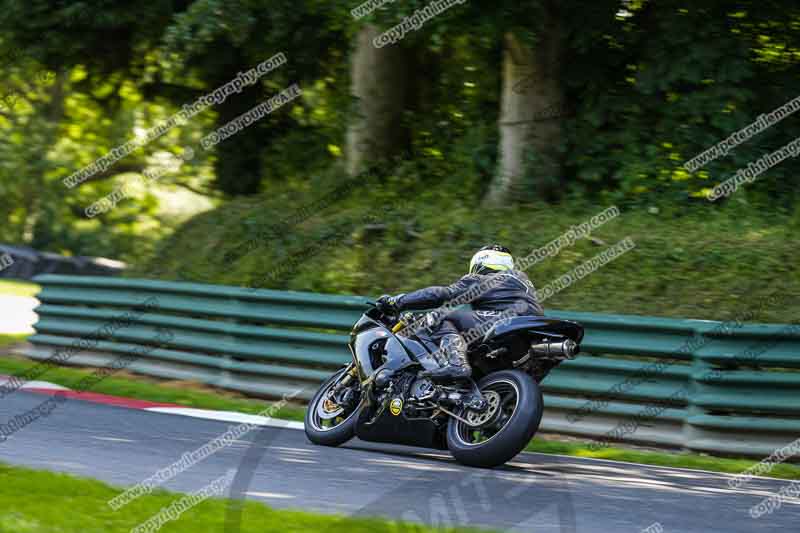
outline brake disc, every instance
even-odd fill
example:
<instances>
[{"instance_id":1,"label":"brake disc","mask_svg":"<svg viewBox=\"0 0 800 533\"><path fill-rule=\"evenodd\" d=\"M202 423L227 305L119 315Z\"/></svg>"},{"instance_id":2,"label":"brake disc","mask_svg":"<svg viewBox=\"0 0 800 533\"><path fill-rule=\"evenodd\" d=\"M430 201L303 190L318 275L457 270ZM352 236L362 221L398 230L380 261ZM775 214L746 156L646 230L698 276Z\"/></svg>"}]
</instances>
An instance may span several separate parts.
<instances>
[{"instance_id":1,"label":"brake disc","mask_svg":"<svg viewBox=\"0 0 800 533\"><path fill-rule=\"evenodd\" d=\"M487 409L482 412L468 411L466 415L466 419L471 427L482 426L493 420L496 414L498 414L501 400L500 394L494 391L486 391L482 393L488 405Z\"/></svg>"},{"instance_id":2,"label":"brake disc","mask_svg":"<svg viewBox=\"0 0 800 533\"><path fill-rule=\"evenodd\" d=\"M335 418L344 412L344 408L333 401L329 398L327 398L317 404L317 414L321 420L327 420Z\"/></svg>"}]
</instances>

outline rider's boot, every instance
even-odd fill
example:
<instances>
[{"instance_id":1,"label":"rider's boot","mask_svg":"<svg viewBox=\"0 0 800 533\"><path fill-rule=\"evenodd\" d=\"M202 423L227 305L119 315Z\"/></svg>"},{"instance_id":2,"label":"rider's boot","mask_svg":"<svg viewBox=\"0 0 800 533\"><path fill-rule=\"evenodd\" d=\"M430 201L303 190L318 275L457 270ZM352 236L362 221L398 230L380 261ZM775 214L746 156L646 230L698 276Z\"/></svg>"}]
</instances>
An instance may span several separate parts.
<instances>
[{"instance_id":1,"label":"rider's boot","mask_svg":"<svg viewBox=\"0 0 800 533\"><path fill-rule=\"evenodd\" d=\"M450 381L470 378L472 371L467 359L467 345L463 338L457 334L448 334L443 337L440 343L440 350L445 357L446 362L444 366L438 369L422 371L419 375L422 377L426 377L436 381Z\"/></svg>"}]
</instances>

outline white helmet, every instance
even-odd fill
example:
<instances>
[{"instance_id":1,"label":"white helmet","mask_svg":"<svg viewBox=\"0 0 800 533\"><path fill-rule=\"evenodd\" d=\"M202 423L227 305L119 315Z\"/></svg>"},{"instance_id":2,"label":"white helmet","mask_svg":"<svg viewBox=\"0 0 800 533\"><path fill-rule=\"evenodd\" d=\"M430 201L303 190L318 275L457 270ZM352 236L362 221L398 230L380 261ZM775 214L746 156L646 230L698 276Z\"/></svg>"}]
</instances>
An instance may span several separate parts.
<instances>
[{"instance_id":1,"label":"white helmet","mask_svg":"<svg viewBox=\"0 0 800 533\"><path fill-rule=\"evenodd\" d=\"M488 273L494 271L500 271L514 269L514 261L509 249L499 245L494 244L482 247L478 252L474 254L470 262L470 268L469 272L473 274L478 273Z\"/></svg>"}]
</instances>

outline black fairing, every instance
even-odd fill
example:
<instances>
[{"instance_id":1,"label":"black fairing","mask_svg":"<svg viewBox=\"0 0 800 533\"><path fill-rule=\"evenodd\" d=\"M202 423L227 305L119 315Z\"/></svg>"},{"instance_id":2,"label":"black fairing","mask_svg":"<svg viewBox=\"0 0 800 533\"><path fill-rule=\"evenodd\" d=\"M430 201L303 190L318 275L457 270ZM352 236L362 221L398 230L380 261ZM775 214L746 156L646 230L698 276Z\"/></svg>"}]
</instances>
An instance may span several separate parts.
<instances>
[{"instance_id":1,"label":"black fairing","mask_svg":"<svg viewBox=\"0 0 800 533\"><path fill-rule=\"evenodd\" d=\"M484 338L484 343L489 343L511 333L526 332L530 336L558 336L568 338L580 344L584 334L583 326L573 321L555 319L537 316L521 316L502 321L487 332Z\"/></svg>"},{"instance_id":2,"label":"black fairing","mask_svg":"<svg viewBox=\"0 0 800 533\"><path fill-rule=\"evenodd\" d=\"M397 336L380 320L380 316L373 310L368 310L356 323L351 333L349 345L362 382L382 369L393 371L398 375L402 372L417 372L413 369L403 370L409 367L420 365L425 368L436 367L429 350L423 343L413 339ZM365 405L361 410L356 426L356 435L363 440L377 442L387 442L439 449L446 449L443 432L431 420L413 420L406 418L405 414L394 415L387 409L375 420L367 424L373 416L375 406ZM404 403L408 399L399 391L396 397Z\"/></svg>"},{"instance_id":3,"label":"black fairing","mask_svg":"<svg viewBox=\"0 0 800 533\"><path fill-rule=\"evenodd\" d=\"M375 422L369 425L365 423L370 417L368 411L362 411L359 415L359 419L355 429L357 437L366 441L391 443L445 450L447 449L442 431L433 422L426 420L409 420L404 415L396 416L391 414L387 408Z\"/></svg>"},{"instance_id":4,"label":"black fairing","mask_svg":"<svg viewBox=\"0 0 800 533\"><path fill-rule=\"evenodd\" d=\"M368 311L356 322L351 333L349 345L361 377L362 381L381 369L399 370L418 363L425 369L438 368L437 364L431 355L431 350L418 340L397 336Z\"/></svg>"},{"instance_id":5,"label":"black fairing","mask_svg":"<svg viewBox=\"0 0 800 533\"><path fill-rule=\"evenodd\" d=\"M427 345L422 339L393 334L376 309L370 309L358 321L352 329L349 345L362 382L382 369L392 370L395 376L405 376L412 379L418 369L438 367L431 354L437 347ZM583 328L575 322L532 316L522 316L505 320L488 331L482 343L470 350L470 359L473 366L473 378L477 380L490 372L511 367L512 362L526 354L532 341L544 338L570 339L579 344L583 337ZM432 448L446 449L442 428L430 420L407 418L405 412L393 414L387 408L373 420L378 405L366 404L361 408L356 425L356 435L365 441L387 442ZM530 371L539 382L557 362L551 362L543 367L537 367ZM507 347L507 354L502 357L484 358L488 351L499 345ZM396 390L390 399L401 401L404 406L408 400L405 390Z\"/></svg>"}]
</instances>

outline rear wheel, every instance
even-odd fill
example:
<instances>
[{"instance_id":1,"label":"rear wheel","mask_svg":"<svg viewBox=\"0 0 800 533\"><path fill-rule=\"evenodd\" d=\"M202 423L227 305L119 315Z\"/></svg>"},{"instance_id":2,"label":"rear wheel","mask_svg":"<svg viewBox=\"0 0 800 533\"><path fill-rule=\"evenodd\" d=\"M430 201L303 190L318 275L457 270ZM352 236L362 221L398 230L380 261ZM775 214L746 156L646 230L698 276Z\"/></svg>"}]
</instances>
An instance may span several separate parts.
<instances>
[{"instance_id":1,"label":"rear wheel","mask_svg":"<svg viewBox=\"0 0 800 533\"><path fill-rule=\"evenodd\" d=\"M305 416L305 432L310 441L316 444L330 446L338 446L345 443L355 435L356 414L360 405L360 392L352 389L350 405L340 405L334 397L334 391L337 384L346 377L350 366L337 372L322 385L309 404ZM356 388L359 382L356 380ZM341 397L341 391L338 397Z\"/></svg>"},{"instance_id":2,"label":"rear wheel","mask_svg":"<svg viewBox=\"0 0 800 533\"><path fill-rule=\"evenodd\" d=\"M467 465L488 468L504 464L522 451L538 429L543 411L543 403L541 391L531 376L518 370L504 370L487 375L477 384L489 405L487 411L481 414L465 410L460 413L471 425L453 418L449 421L447 432L447 446L457 461Z\"/></svg>"}]
</instances>

